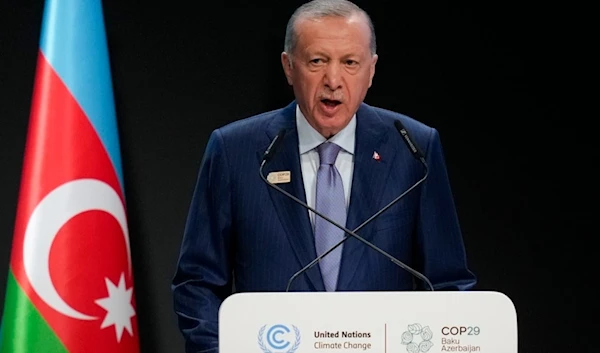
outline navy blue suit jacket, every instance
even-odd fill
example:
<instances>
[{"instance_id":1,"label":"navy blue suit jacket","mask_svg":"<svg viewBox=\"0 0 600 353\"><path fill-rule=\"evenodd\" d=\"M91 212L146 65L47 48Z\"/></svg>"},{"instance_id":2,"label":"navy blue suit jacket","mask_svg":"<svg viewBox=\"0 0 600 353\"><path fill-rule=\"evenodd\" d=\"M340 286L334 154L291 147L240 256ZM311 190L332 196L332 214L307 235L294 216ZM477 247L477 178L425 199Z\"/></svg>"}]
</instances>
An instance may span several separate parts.
<instances>
[{"instance_id":1,"label":"navy blue suit jacket","mask_svg":"<svg viewBox=\"0 0 600 353\"><path fill-rule=\"evenodd\" d=\"M218 312L221 302L232 293L233 282L237 292L284 291L291 276L317 256L308 211L279 192L266 185L259 175L259 168L264 151L281 128L289 129L274 158L264 167L264 176L273 171L291 171L291 182L277 185L302 200L306 201L301 172L295 117L295 101L287 107L235 122L213 132L207 145L199 173L184 234L178 266L173 282L174 305L186 343L186 352L199 352L218 348ZM352 230L423 177L425 170L422 164L414 157L394 126L394 119L400 119L422 151L429 166L428 179L399 202L361 229L358 234L425 275L431 280L436 290L466 290L475 285L475 276L468 270L463 242L450 187L439 137L436 130L403 115L362 104L357 113L355 163L346 228ZM344 244L338 287L338 291L395 291L425 289L424 284L409 273L354 238L350 238ZM324 291L324 286L319 269L317 265L294 281L291 291ZM375 151L381 156L380 161L372 158Z\"/></svg>"}]
</instances>

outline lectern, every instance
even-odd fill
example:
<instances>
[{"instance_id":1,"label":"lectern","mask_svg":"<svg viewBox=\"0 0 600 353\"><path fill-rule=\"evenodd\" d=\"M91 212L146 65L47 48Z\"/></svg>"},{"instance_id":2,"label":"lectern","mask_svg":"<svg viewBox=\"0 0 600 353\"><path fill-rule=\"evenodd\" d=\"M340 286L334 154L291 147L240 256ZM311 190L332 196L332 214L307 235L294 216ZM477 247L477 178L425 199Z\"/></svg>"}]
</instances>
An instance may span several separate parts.
<instances>
[{"instance_id":1,"label":"lectern","mask_svg":"<svg viewBox=\"0 0 600 353\"><path fill-rule=\"evenodd\" d=\"M517 335L517 316L513 302L504 294L492 291L432 292L302 292L280 293L241 293L230 296L222 303L219 314L219 353L328 353L339 352L384 353L444 353L451 352L516 353L518 348Z\"/></svg>"}]
</instances>

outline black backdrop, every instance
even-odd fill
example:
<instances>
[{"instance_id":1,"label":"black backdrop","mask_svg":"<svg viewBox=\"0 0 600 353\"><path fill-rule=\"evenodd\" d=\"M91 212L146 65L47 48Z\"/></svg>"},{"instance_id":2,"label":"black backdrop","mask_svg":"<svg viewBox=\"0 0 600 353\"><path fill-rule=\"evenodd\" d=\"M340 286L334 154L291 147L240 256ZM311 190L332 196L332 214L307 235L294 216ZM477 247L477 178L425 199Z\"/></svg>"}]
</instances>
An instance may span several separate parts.
<instances>
[{"instance_id":1,"label":"black backdrop","mask_svg":"<svg viewBox=\"0 0 600 353\"><path fill-rule=\"evenodd\" d=\"M556 352L588 346L583 337L575 338L581 319L597 307L587 304L584 277L587 246L581 244L595 231L582 227L585 211L579 206L591 190L578 157L584 150L585 116L574 112L578 105L566 102L575 87L571 74L578 68L564 44L573 39L556 16L566 16L565 8L479 5L454 7L428 4L365 1L358 3L371 13L377 31L379 60L374 82L366 102L402 112L437 128L441 134L470 262L479 279L478 290L498 290L510 296L518 309L520 352ZM292 98L279 63L286 21L299 1L213 3L210 10L194 4L108 1L104 4L125 176L142 352L181 352L184 346L176 326L169 288L196 173L210 130L231 121L287 104ZM0 8L0 299L4 294L43 7L42 1L4 1Z\"/></svg>"}]
</instances>

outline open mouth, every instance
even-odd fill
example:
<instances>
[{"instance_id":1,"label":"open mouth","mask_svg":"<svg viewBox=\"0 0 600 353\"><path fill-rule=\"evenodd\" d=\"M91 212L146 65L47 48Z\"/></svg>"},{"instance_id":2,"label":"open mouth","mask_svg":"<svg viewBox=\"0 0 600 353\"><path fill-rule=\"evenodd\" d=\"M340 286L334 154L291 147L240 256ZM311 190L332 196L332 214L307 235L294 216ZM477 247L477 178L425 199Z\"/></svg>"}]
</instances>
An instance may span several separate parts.
<instances>
[{"instance_id":1,"label":"open mouth","mask_svg":"<svg viewBox=\"0 0 600 353\"><path fill-rule=\"evenodd\" d=\"M322 99L321 102L326 106L329 108L334 108L341 104L341 101L337 100L327 99Z\"/></svg>"}]
</instances>

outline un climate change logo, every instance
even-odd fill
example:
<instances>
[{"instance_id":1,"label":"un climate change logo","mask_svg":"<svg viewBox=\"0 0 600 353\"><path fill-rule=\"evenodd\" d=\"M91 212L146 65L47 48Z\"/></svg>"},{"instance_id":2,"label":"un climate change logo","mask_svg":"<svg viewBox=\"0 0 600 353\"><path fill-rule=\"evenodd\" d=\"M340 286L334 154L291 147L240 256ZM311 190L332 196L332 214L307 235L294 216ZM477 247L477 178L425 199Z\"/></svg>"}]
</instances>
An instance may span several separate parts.
<instances>
[{"instance_id":1,"label":"un climate change logo","mask_svg":"<svg viewBox=\"0 0 600 353\"><path fill-rule=\"evenodd\" d=\"M258 344L264 353L294 353L298 348L301 341L301 337L299 329L295 326L291 325L292 329L285 325L279 324L270 326L267 330L267 324L261 327L258 333Z\"/></svg>"},{"instance_id":2,"label":"un climate change logo","mask_svg":"<svg viewBox=\"0 0 600 353\"><path fill-rule=\"evenodd\" d=\"M402 344L406 345L407 352L412 353L417 353L421 352L424 353L429 351L433 345L431 341L433 334L431 330L428 326L424 327L417 323L408 326L406 331L402 333Z\"/></svg>"}]
</instances>

